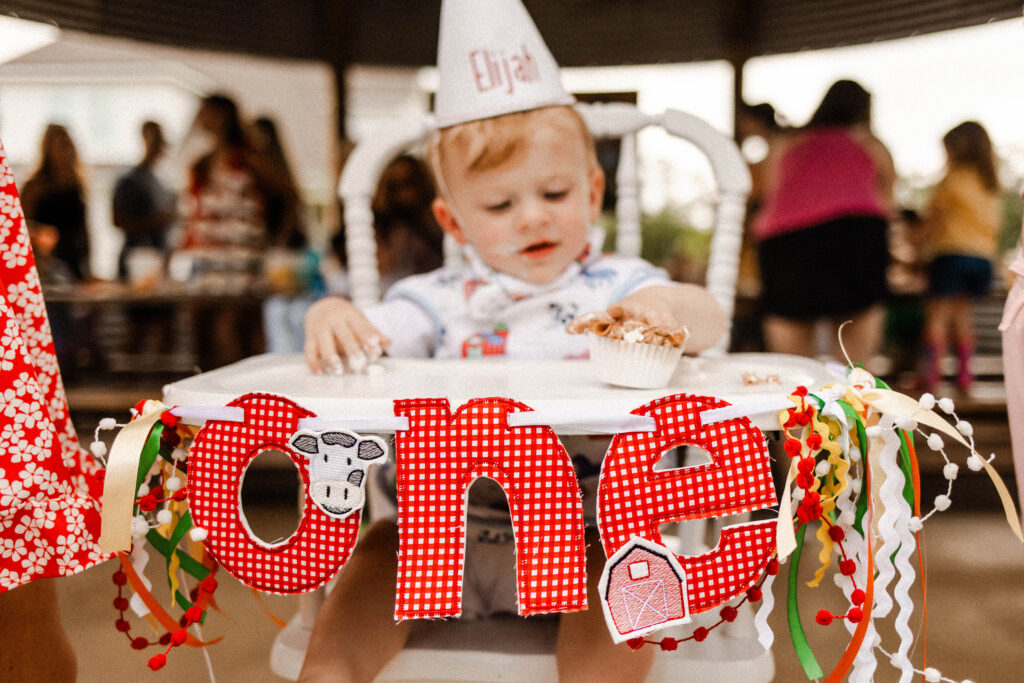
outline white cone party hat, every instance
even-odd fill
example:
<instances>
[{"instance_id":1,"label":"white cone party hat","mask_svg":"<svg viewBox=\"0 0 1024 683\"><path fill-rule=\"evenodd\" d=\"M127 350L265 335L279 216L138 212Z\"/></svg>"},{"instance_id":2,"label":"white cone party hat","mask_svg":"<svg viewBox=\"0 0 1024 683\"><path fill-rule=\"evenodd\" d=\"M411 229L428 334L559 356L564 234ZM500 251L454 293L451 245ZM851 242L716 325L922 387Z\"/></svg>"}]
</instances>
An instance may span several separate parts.
<instances>
[{"instance_id":1,"label":"white cone party hat","mask_svg":"<svg viewBox=\"0 0 1024 683\"><path fill-rule=\"evenodd\" d=\"M440 129L460 123L553 105L572 105L575 100L562 86L558 67L529 14L519 0L442 0L438 49L439 87L435 103L435 122Z\"/></svg>"}]
</instances>

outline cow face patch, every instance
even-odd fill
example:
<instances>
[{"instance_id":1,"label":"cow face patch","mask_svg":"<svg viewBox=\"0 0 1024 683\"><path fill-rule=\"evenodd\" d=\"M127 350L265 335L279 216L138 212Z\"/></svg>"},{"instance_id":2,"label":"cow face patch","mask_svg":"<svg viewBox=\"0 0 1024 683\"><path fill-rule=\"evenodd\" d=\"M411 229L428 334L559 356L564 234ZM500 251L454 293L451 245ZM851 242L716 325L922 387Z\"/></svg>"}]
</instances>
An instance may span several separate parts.
<instances>
[{"instance_id":1,"label":"cow face patch","mask_svg":"<svg viewBox=\"0 0 1024 683\"><path fill-rule=\"evenodd\" d=\"M326 514L341 520L363 507L365 500L364 486L368 465L387 459L387 444L378 437L365 437L346 430L334 430L319 432L308 430L299 430L290 440L290 445L309 459L309 494L313 500Z\"/></svg>"}]
</instances>

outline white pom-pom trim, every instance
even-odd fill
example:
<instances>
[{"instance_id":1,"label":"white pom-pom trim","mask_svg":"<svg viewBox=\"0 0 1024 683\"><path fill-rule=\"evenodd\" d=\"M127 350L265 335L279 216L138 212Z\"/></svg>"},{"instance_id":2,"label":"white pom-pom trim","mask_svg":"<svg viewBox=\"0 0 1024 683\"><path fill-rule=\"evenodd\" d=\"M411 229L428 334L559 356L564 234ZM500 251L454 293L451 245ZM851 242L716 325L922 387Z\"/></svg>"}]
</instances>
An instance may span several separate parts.
<instances>
[{"instance_id":1,"label":"white pom-pom trim","mask_svg":"<svg viewBox=\"0 0 1024 683\"><path fill-rule=\"evenodd\" d=\"M172 512L167 509L163 509L158 512L156 516L157 522L161 525L165 525L171 523L173 516Z\"/></svg>"},{"instance_id":2,"label":"white pom-pom trim","mask_svg":"<svg viewBox=\"0 0 1024 683\"><path fill-rule=\"evenodd\" d=\"M942 676L940 671L932 667L927 667L923 672L925 681L929 683L938 683L942 680Z\"/></svg>"},{"instance_id":3,"label":"white pom-pom trim","mask_svg":"<svg viewBox=\"0 0 1024 683\"><path fill-rule=\"evenodd\" d=\"M947 463L943 469L943 475L946 480L952 481L956 479L959 471L959 466L955 463Z\"/></svg>"},{"instance_id":4,"label":"white pom-pom trim","mask_svg":"<svg viewBox=\"0 0 1024 683\"><path fill-rule=\"evenodd\" d=\"M923 527L922 521L919 517L915 516L908 521L908 528L910 532L915 533L919 532Z\"/></svg>"},{"instance_id":5,"label":"white pom-pom trim","mask_svg":"<svg viewBox=\"0 0 1024 683\"><path fill-rule=\"evenodd\" d=\"M93 456L97 458L102 458L106 456L108 451L105 443L101 441L93 441L90 445L90 451Z\"/></svg>"},{"instance_id":6,"label":"white pom-pom trim","mask_svg":"<svg viewBox=\"0 0 1024 683\"><path fill-rule=\"evenodd\" d=\"M150 487L145 483L143 483L139 486L137 494L139 497L147 495L150 491Z\"/></svg>"},{"instance_id":7,"label":"white pom-pom trim","mask_svg":"<svg viewBox=\"0 0 1024 683\"><path fill-rule=\"evenodd\" d=\"M131 534L133 538L139 538L145 536L149 530L149 525L145 517L140 515L133 517L131 524Z\"/></svg>"},{"instance_id":8,"label":"white pom-pom trim","mask_svg":"<svg viewBox=\"0 0 1024 683\"><path fill-rule=\"evenodd\" d=\"M946 494L941 494L935 497L934 504L935 510L943 511L947 510L951 505L951 499Z\"/></svg>"},{"instance_id":9,"label":"white pom-pom trim","mask_svg":"<svg viewBox=\"0 0 1024 683\"><path fill-rule=\"evenodd\" d=\"M208 533L206 529L201 527L194 527L189 531L189 535L192 541L200 542L204 541L207 537Z\"/></svg>"},{"instance_id":10,"label":"white pom-pom trim","mask_svg":"<svg viewBox=\"0 0 1024 683\"><path fill-rule=\"evenodd\" d=\"M117 424L116 419L109 417L103 418L99 421L98 428L101 430L111 430L116 428Z\"/></svg>"},{"instance_id":11,"label":"white pom-pom trim","mask_svg":"<svg viewBox=\"0 0 1024 683\"><path fill-rule=\"evenodd\" d=\"M868 438L876 438L880 437L881 433L881 428L876 425L866 428L865 433Z\"/></svg>"},{"instance_id":12,"label":"white pom-pom trim","mask_svg":"<svg viewBox=\"0 0 1024 683\"><path fill-rule=\"evenodd\" d=\"M956 429L964 436L970 438L973 434L973 428L971 424L965 421L961 420L956 423Z\"/></svg>"},{"instance_id":13,"label":"white pom-pom trim","mask_svg":"<svg viewBox=\"0 0 1024 683\"><path fill-rule=\"evenodd\" d=\"M820 477L826 476L832 468L831 464L826 460L822 460L816 465L815 470L815 474Z\"/></svg>"},{"instance_id":14,"label":"white pom-pom trim","mask_svg":"<svg viewBox=\"0 0 1024 683\"><path fill-rule=\"evenodd\" d=\"M949 397L946 397L939 399L938 404L939 408L946 414L950 414L954 412L955 408L954 402Z\"/></svg>"},{"instance_id":15,"label":"white pom-pom trim","mask_svg":"<svg viewBox=\"0 0 1024 683\"><path fill-rule=\"evenodd\" d=\"M936 403L935 397L930 393L923 393L919 399L919 403L923 409L928 410L933 409Z\"/></svg>"},{"instance_id":16,"label":"white pom-pom trim","mask_svg":"<svg viewBox=\"0 0 1024 683\"><path fill-rule=\"evenodd\" d=\"M939 451L943 449L944 443L941 437L937 433L933 433L928 436L927 440L927 444L930 449L934 451Z\"/></svg>"},{"instance_id":17,"label":"white pom-pom trim","mask_svg":"<svg viewBox=\"0 0 1024 683\"><path fill-rule=\"evenodd\" d=\"M983 462L979 456L975 454L973 454L967 458L967 465L971 471L978 472L985 468Z\"/></svg>"},{"instance_id":18,"label":"white pom-pom trim","mask_svg":"<svg viewBox=\"0 0 1024 683\"><path fill-rule=\"evenodd\" d=\"M172 452L172 459L176 461L183 461L187 459L188 455L188 451L186 449L179 447L175 447Z\"/></svg>"},{"instance_id":19,"label":"white pom-pom trim","mask_svg":"<svg viewBox=\"0 0 1024 683\"><path fill-rule=\"evenodd\" d=\"M909 415L901 415L896 418L896 425L899 429L907 431L912 431L916 429L917 425L916 421Z\"/></svg>"},{"instance_id":20,"label":"white pom-pom trim","mask_svg":"<svg viewBox=\"0 0 1024 683\"><path fill-rule=\"evenodd\" d=\"M183 481L177 477L171 477L164 482L164 488L168 491L172 493L177 491L181 489L183 485Z\"/></svg>"}]
</instances>

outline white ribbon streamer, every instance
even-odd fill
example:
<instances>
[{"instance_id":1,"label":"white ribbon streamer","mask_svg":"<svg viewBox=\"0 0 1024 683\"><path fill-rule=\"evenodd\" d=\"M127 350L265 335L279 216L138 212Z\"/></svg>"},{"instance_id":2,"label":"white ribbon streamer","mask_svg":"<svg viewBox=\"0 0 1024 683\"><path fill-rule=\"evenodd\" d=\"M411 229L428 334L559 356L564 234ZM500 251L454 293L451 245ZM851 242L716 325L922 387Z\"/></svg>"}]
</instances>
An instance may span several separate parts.
<instances>
[{"instance_id":1,"label":"white ribbon streamer","mask_svg":"<svg viewBox=\"0 0 1024 683\"><path fill-rule=\"evenodd\" d=\"M762 599L760 608L756 611L754 622L758 641L766 651L770 651L774 641L774 633L768 623L768 619L774 606L774 599L772 586L775 576L768 573L761 587L762 593Z\"/></svg>"}]
</instances>

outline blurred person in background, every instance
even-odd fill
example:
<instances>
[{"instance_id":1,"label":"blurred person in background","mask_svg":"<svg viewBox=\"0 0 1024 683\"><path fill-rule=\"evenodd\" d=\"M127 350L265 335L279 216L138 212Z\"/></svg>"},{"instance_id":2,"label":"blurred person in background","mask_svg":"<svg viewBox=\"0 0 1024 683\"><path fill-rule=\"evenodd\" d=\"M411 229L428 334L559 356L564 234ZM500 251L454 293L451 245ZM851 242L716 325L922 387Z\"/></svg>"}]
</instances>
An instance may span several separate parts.
<instances>
[{"instance_id":1,"label":"blurred person in background","mask_svg":"<svg viewBox=\"0 0 1024 683\"><path fill-rule=\"evenodd\" d=\"M263 305L263 326L267 352L288 353L301 351L304 344L303 318L310 305L324 293L323 279L319 272L319 255L309 247L303 216L303 204L276 123L269 116L260 116L251 123L247 132L250 148L256 163L273 182L265 184L264 218L266 225L268 248L264 258L263 273L270 293Z\"/></svg>"},{"instance_id":2,"label":"blurred person in background","mask_svg":"<svg viewBox=\"0 0 1024 683\"><path fill-rule=\"evenodd\" d=\"M196 289L213 293L242 295L252 290L257 281L267 241L265 210L268 178L266 162L249 148L237 105L233 99L223 94L213 94L202 99L193 125L194 133L207 138L210 148L192 163L183 198L184 238L182 249L191 258L192 284ZM260 309L239 305L212 305L198 310L197 329L200 336L197 347L206 350L207 357L201 360L201 365L219 366L262 351L263 340Z\"/></svg>"},{"instance_id":3,"label":"blurred person in background","mask_svg":"<svg viewBox=\"0 0 1024 683\"><path fill-rule=\"evenodd\" d=\"M160 124L154 121L145 121L140 128L144 152L140 162L117 180L112 199L112 214L114 223L124 234L124 242L119 260L118 272L121 279L128 277L127 256L132 249L154 249L163 252L167 246L167 237L178 217L176 193L164 185L157 176L154 170L167 151L167 144Z\"/></svg>"},{"instance_id":4,"label":"blurred person in background","mask_svg":"<svg viewBox=\"0 0 1024 683\"><path fill-rule=\"evenodd\" d=\"M759 352L764 350L763 322L760 302L761 284L757 252L757 244L752 231L753 222L763 202L767 174L790 130L771 104L764 102L757 104L743 104L738 111L736 125L736 139L746 160L751 177L751 190L748 197L737 280L737 299L731 331L730 350L734 352Z\"/></svg>"},{"instance_id":5,"label":"blurred person in background","mask_svg":"<svg viewBox=\"0 0 1024 683\"><path fill-rule=\"evenodd\" d=\"M832 84L808 123L786 140L768 171L763 205L754 222L754 233L759 242L759 261L763 286L764 326L767 351L813 356L816 323L827 320L831 327L831 338L836 341L840 324L850 319L853 323L843 330L843 342L851 361L867 363L878 350L882 338L888 255L887 237L895 172L890 152L871 132L871 96L859 83L844 79Z\"/></svg>"},{"instance_id":6,"label":"blurred person in background","mask_svg":"<svg viewBox=\"0 0 1024 683\"><path fill-rule=\"evenodd\" d=\"M306 237L302 217L302 204L299 190L286 155L276 123L268 115L254 119L248 130L249 147L256 161L255 165L271 182L264 182L264 217L268 242L272 246L299 248L306 246Z\"/></svg>"},{"instance_id":7,"label":"blurred person in background","mask_svg":"<svg viewBox=\"0 0 1024 683\"><path fill-rule=\"evenodd\" d=\"M926 307L925 360L922 382L924 389L932 390L941 378L940 363L951 343L955 348L959 366L955 384L962 393L969 392L973 379L970 365L975 345L973 318L975 300L988 294L993 278L992 261L998 256L997 238L1001 222L1001 195L993 146L985 128L976 121L966 121L951 129L942 139L947 159L945 174L934 190L924 214L927 248L931 258L928 270L928 299Z\"/></svg>"},{"instance_id":8,"label":"blurred person in background","mask_svg":"<svg viewBox=\"0 0 1024 683\"><path fill-rule=\"evenodd\" d=\"M25 218L39 225L46 225L54 227L58 238L51 255L65 264L73 279L80 282L89 278L90 245L87 225L84 183L76 147L67 129L63 125L51 124L46 128L41 141L39 164L20 190Z\"/></svg>"}]
</instances>

